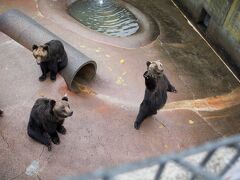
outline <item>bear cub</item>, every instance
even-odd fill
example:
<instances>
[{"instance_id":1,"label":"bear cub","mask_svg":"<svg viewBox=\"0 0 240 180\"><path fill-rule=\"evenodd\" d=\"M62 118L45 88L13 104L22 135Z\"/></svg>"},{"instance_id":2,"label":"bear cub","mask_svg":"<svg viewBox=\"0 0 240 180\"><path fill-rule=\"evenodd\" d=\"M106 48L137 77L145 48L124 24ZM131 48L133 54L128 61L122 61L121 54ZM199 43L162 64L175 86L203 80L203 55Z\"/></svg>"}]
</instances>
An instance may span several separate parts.
<instances>
[{"instance_id":1,"label":"bear cub","mask_svg":"<svg viewBox=\"0 0 240 180\"><path fill-rule=\"evenodd\" d=\"M138 130L140 128L141 124L144 120L146 118L155 114L157 114L157 110L161 109L165 104L167 100L167 91L176 93L177 91L173 85L171 85L171 84L166 76L163 72L163 67L160 61L158 60L156 61L147 61L146 66L147 64L147 70L144 74L143 76L145 79L145 86L146 86L144 98L141 104L140 105L140 109L135 122L134 124L134 128Z\"/></svg>"},{"instance_id":2,"label":"bear cub","mask_svg":"<svg viewBox=\"0 0 240 180\"><path fill-rule=\"evenodd\" d=\"M49 73L50 71L50 79L52 80L56 80L56 74L65 67L67 66L68 60L67 55L64 48L63 44L58 40L52 40L42 45L39 46L34 44L32 47L33 55L35 58L37 62L37 64L39 64L41 68L42 74L39 78L40 81L44 81L46 79L48 71Z\"/></svg>"},{"instance_id":3,"label":"bear cub","mask_svg":"<svg viewBox=\"0 0 240 180\"><path fill-rule=\"evenodd\" d=\"M72 116L73 112L70 108L68 101L68 97L64 96L61 100L56 101L52 99L45 98L41 98L37 99L33 107L32 108L28 124L27 131L28 135L35 140L47 146L49 151L51 151L51 145L50 138L54 144L59 144L60 140L57 132L64 134L66 133L66 129L63 125L65 118Z\"/></svg>"}]
</instances>

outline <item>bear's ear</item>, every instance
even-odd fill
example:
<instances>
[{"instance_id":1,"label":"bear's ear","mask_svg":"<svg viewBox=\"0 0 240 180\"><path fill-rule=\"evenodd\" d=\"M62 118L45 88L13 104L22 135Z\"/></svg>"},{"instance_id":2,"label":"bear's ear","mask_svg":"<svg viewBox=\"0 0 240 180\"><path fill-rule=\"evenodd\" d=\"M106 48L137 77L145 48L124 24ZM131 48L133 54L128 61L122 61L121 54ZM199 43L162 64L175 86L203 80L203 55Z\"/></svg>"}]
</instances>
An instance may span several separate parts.
<instances>
[{"instance_id":1,"label":"bear's ear","mask_svg":"<svg viewBox=\"0 0 240 180\"><path fill-rule=\"evenodd\" d=\"M44 47L43 45L43 49L47 51L48 53L48 46L46 44Z\"/></svg>"},{"instance_id":2,"label":"bear's ear","mask_svg":"<svg viewBox=\"0 0 240 180\"><path fill-rule=\"evenodd\" d=\"M49 104L50 102L50 109L52 112L53 107L55 106L56 102L55 100L50 100Z\"/></svg>"},{"instance_id":3,"label":"bear's ear","mask_svg":"<svg viewBox=\"0 0 240 180\"><path fill-rule=\"evenodd\" d=\"M148 66L152 63L149 61L146 62L147 67L150 67Z\"/></svg>"},{"instance_id":4,"label":"bear's ear","mask_svg":"<svg viewBox=\"0 0 240 180\"><path fill-rule=\"evenodd\" d=\"M61 100L68 101L68 97L65 95L65 96L61 98L63 99Z\"/></svg>"},{"instance_id":5,"label":"bear's ear","mask_svg":"<svg viewBox=\"0 0 240 180\"><path fill-rule=\"evenodd\" d=\"M32 50L34 50L38 48L38 46L34 44L32 47Z\"/></svg>"}]
</instances>

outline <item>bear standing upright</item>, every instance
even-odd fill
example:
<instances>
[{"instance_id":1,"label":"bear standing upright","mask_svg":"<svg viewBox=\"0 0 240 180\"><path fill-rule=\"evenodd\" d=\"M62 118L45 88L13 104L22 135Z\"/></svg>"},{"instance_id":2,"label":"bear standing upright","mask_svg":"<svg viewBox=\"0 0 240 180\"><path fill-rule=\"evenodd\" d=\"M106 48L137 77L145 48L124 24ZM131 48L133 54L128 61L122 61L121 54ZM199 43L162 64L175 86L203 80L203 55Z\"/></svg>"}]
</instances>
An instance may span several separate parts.
<instances>
[{"instance_id":1,"label":"bear standing upright","mask_svg":"<svg viewBox=\"0 0 240 180\"><path fill-rule=\"evenodd\" d=\"M46 79L47 75L47 74L50 70L50 79L52 80L56 80L56 74L65 67L67 66L68 60L67 55L64 48L63 44L58 40L52 40L42 45L39 46L34 44L32 47L33 55L35 58L37 62L40 66L42 71L42 75L39 78L40 81L44 81Z\"/></svg>"},{"instance_id":2,"label":"bear standing upright","mask_svg":"<svg viewBox=\"0 0 240 180\"><path fill-rule=\"evenodd\" d=\"M51 139L54 144L59 144L60 142L59 136L58 136L57 132L64 134L66 133L66 129L63 125L65 118L72 116L73 112L70 108L68 101L68 99L65 95L61 100L57 101L56 101L52 99L45 98L41 98L37 99L31 111L31 112L27 129L28 135L32 138L41 143L47 146L49 151L51 150L51 143L48 136L49 135Z\"/></svg>"},{"instance_id":3,"label":"bear standing upright","mask_svg":"<svg viewBox=\"0 0 240 180\"><path fill-rule=\"evenodd\" d=\"M163 67L160 61L156 61L147 61L147 70L144 74L146 88L144 98L140 106L140 109L135 122L134 125L135 129L139 129L144 119L152 115L157 114L157 110L161 109L165 104L167 100L167 91L176 93L177 91L174 86L172 86L165 74L163 72Z\"/></svg>"}]
</instances>

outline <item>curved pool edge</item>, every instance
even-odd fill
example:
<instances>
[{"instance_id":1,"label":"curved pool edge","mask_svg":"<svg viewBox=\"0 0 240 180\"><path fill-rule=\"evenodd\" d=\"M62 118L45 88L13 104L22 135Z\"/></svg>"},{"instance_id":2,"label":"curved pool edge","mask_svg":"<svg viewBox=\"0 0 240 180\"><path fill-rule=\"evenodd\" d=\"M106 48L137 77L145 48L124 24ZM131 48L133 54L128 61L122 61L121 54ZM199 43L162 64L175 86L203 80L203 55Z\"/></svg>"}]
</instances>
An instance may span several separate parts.
<instances>
[{"instance_id":1,"label":"curved pool edge","mask_svg":"<svg viewBox=\"0 0 240 180\"><path fill-rule=\"evenodd\" d=\"M134 48L138 48L149 44L156 40L160 33L160 30L157 24L152 17L145 14L132 5L123 1L119 0L119 3L131 12L138 20L140 29L134 34L130 36L124 37L114 37L108 36L93 30L85 26L76 20L71 16L67 13L67 9L68 5L74 2L73 0L58 1L44 0L37 1L39 9L44 16L55 23L61 26L66 23L68 25L63 27L85 38L105 44L118 47L125 48L133 49Z\"/></svg>"}]
</instances>

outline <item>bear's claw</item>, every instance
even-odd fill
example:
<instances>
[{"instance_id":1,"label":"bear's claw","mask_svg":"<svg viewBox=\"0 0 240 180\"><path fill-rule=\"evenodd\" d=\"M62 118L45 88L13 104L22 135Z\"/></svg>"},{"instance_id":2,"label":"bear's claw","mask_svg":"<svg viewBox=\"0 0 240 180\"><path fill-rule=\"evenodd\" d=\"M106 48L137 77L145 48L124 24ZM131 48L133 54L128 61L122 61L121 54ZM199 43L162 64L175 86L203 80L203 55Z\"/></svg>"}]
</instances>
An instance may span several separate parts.
<instances>
[{"instance_id":1,"label":"bear's claw","mask_svg":"<svg viewBox=\"0 0 240 180\"><path fill-rule=\"evenodd\" d=\"M39 81L44 81L46 79L46 75L43 75L39 77Z\"/></svg>"},{"instance_id":2,"label":"bear's claw","mask_svg":"<svg viewBox=\"0 0 240 180\"><path fill-rule=\"evenodd\" d=\"M49 78L53 81L57 80L56 79L56 76L52 76Z\"/></svg>"},{"instance_id":3,"label":"bear's claw","mask_svg":"<svg viewBox=\"0 0 240 180\"><path fill-rule=\"evenodd\" d=\"M177 91L175 87L173 86L172 85L171 92L176 93L177 93Z\"/></svg>"},{"instance_id":4,"label":"bear's claw","mask_svg":"<svg viewBox=\"0 0 240 180\"><path fill-rule=\"evenodd\" d=\"M52 149L52 147L50 143L48 146L47 144L48 150L49 151L53 150Z\"/></svg>"},{"instance_id":5,"label":"bear's claw","mask_svg":"<svg viewBox=\"0 0 240 180\"><path fill-rule=\"evenodd\" d=\"M66 130L64 126L61 126L58 130L58 132L64 135L65 133L66 135Z\"/></svg>"},{"instance_id":6,"label":"bear's claw","mask_svg":"<svg viewBox=\"0 0 240 180\"><path fill-rule=\"evenodd\" d=\"M60 144L60 140L59 137L53 137L52 140L53 143L57 145Z\"/></svg>"},{"instance_id":7,"label":"bear's claw","mask_svg":"<svg viewBox=\"0 0 240 180\"><path fill-rule=\"evenodd\" d=\"M140 128L140 124L137 122L134 123L134 128L137 130L141 129Z\"/></svg>"}]
</instances>

